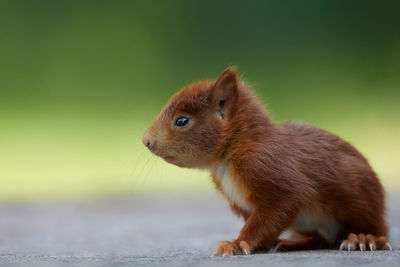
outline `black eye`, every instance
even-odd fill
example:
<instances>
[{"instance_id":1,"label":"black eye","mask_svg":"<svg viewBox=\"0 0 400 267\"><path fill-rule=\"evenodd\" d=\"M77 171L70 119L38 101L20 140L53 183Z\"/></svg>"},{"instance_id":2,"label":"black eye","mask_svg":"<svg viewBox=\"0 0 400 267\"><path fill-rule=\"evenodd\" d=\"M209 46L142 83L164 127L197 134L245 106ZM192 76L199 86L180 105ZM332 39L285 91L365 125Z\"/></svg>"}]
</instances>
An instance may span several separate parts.
<instances>
[{"instance_id":1,"label":"black eye","mask_svg":"<svg viewBox=\"0 0 400 267\"><path fill-rule=\"evenodd\" d=\"M190 119L186 117L182 116L183 117L179 117L175 122L175 126L178 127L183 127L187 125Z\"/></svg>"}]
</instances>

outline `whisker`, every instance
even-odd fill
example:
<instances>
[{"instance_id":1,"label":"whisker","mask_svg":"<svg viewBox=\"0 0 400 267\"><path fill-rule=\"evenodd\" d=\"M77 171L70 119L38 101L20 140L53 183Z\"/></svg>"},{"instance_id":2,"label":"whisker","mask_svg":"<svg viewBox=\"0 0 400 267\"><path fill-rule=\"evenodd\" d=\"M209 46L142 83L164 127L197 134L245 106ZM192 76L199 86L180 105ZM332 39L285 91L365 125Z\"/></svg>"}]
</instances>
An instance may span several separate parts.
<instances>
[{"instance_id":1,"label":"whisker","mask_svg":"<svg viewBox=\"0 0 400 267\"><path fill-rule=\"evenodd\" d=\"M139 173L137 173L137 176L140 176L139 180L137 180L141 186L142 185L148 180L147 179L148 176L150 171L151 171L151 165L150 165L149 164L155 156L154 155L150 155L147 159L142 166L142 167ZM144 175L142 175L146 172L148 174ZM150 167L149 169L149 165ZM146 170L147 168L147 172Z\"/></svg>"},{"instance_id":2,"label":"whisker","mask_svg":"<svg viewBox=\"0 0 400 267\"><path fill-rule=\"evenodd\" d=\"M145 180L148 181L148 178L151 173L154 169L154 163L157 159L158 158L153 156L150 160L149 163L149 167L147 172L145 176L144 177Z\"/></svg>"},{"instance_id":3,"label":"whisker","mask_svg":"<svg viewBox=\"0 0 400 267\"><path fill-rule=\"evenodd\" d=\"M143 156L146 151L147 150L143 150L136 154L136 155L135 159L131 161L133 162L131 171L130 176L131 177L132 177L134 173L142 162L140 159L144 157ZM137 163L140 162L139 164Z\"/></svg>"}]
</instances>

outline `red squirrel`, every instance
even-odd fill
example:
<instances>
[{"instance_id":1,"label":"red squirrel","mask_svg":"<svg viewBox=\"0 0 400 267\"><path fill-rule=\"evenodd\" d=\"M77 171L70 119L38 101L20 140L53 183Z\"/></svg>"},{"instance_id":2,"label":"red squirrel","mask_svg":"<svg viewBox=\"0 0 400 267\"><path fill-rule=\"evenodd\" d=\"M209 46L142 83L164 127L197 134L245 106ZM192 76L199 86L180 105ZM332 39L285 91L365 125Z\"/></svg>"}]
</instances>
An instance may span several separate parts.
<instances>
[{"instance_id":1,"label":"red squirrel","mask_svg":"<svg viewBox=\"0 0 400 267\"><path fill-rule=\"evenodd\" d=\"M142 142L152 153L179 167L206 169L210 171L215 186L227 199L233 212L244 218L245 223L236 240L220 242L213 256L230 256L234 254L249 254L256 251L283 251L317 249L364 250L392 250L391 246L387 238L388 228L385 218L384 190L377 176L365 158L352 145L333 134L305 123L291 121L280 124L273 122L250 88L239 79L235 68L229 67L214 81L205 80L191 84L174 94L158 115L143 137ZM291 236L286 239L280 239L281 233L288 230Z\"/></svg>"}]
</instances>

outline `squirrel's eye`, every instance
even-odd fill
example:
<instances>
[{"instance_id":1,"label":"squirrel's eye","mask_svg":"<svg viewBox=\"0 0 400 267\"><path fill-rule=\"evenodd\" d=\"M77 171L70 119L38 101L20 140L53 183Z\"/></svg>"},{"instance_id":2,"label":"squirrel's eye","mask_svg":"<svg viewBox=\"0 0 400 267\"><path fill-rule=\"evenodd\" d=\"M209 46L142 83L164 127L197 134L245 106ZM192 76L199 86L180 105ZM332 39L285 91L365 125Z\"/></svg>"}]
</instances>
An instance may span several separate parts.
<instances>
[{"instance_id":1,"label":"squirrel's eye","mask_svg":"<svg viewBox=\"0 0 400 267\"><path fill-rule=\"evenodd\" d=\"M186 117L182 116L183 117L179 117L175 122L175 126L178 127L183 127L187 125L190 119Z\"/></svg>"}]
</instances>

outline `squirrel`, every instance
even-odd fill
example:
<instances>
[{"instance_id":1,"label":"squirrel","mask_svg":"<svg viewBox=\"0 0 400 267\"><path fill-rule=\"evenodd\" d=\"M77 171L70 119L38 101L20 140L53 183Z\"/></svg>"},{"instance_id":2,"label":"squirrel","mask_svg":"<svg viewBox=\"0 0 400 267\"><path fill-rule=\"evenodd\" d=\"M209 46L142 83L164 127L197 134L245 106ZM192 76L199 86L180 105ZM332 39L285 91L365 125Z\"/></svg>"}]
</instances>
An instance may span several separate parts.
<instances>
[{"instance_id":1,"label":"squirrel","mask_svg":"<svg viewBox=\"0 0 400 267\"><path fill-rule=\"evenodd\" d=\"M248 255L257 251L284 251L318 249L361 250L393 250L388 239L388 228L385 218L385 201L384 190L376 174L362 154L351 145L336 135L305 123L291 121L280 124L273 122L251 89L238 76L236 68L228 67L215 81L205 80L191 84L174 94L163 108L142 138L144 145L154 154L179 167L204 169L209 170L216 189L226 197L233 212L244 219L245 223L236 240L220 242L213 256L228 256L239 254ZM283 232L291 234L285 239L281 238Z\"/></svg>"}]
</instances>

